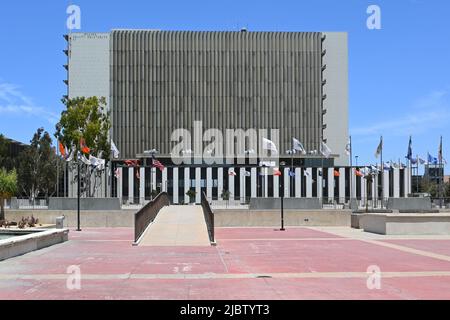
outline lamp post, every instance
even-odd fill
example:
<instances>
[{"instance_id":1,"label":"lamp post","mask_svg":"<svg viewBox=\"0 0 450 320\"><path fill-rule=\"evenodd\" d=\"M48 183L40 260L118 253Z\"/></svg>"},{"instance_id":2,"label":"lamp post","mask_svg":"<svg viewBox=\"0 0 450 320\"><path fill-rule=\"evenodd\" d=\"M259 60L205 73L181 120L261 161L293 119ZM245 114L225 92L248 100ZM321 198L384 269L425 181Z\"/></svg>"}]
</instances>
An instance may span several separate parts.
<instances>
[{"instance_id":1,"label":"lamp post","mask_svg":"<svg viewBox=\"0 0 450 320\"><path fill-rule=\"evenodd\" d=\"M283 181L282 185L283 185L282 189L281 204L281 227L280 231L285 231L284 220L284 202L285 190L284 179L282 179ZM281 172L283 172L283 168L286 164L285 162L281 162L280 164L280 168Z\"/></svg>"},{"instance_id":2,"label":"lamp post","mask_svg":"<svg viewBox=\"0 0 450 320\"><path fill-rule=\"evenodd\" d=\"M80 156L78 153L77 162L77 230L75 231L79 232L83 231L81 229L80 223L81 225L80 212L80 207L81 189L81 185L80 166Z\"/></svg>"}]
</instances>

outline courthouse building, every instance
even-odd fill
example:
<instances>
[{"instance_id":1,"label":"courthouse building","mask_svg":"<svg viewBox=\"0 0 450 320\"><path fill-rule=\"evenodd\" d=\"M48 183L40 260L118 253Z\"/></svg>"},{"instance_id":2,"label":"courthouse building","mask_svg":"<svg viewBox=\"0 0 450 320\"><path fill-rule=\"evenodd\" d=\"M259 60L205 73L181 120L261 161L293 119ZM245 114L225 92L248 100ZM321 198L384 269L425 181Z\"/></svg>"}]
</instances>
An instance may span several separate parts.
<instances>
[{"instance_id":1,"label":"courthouse building","mask_svg":"<svg viewBox=\"0 0 450 320\"><path fill-rule=\"evenodd\" d=\"M351 196L380 198L383 183L385 197L403 197L408 195L411 187L409 170L400 168L385 172L383 182L380 173L375 179L368 195L365 180L356 175L345 149L349 139L348 118L348 51L347 34L338 32L204 32L141 30L114 30L108 33L73 33L67 36L68 44L68 97L91 96L106 97L112 124L111 136L120 151L120 159L115 159L108 175L114 178L105 180L99 195L118 197L129 203L141 203L151 198L152 190L168 191L174 203L188 202L187 190L197 191L197 202L202 191L212 200L220 199L227 194L236 201L244 203L250 198L273 197L323 198L325 202L346 202ZM192 164L174 164L172 151L177 143L170 139L176 129L188 129L196 140L184 152L195 158L198 154L194 146L204 149L208 144L194 135L196 121L201 121L203 132L216 128L225 135L225 130L268 130L252 148L244 144L239 154L259 154L262 137L275 141L279 154L275 166L281 170L282 176L272 174L276 170L261 165L262 157L252 161L240 161L209 164L197 158ZM153 167L147 150L158 150L157 159L167 167L163 172ZM294 137L302 142L306 153L288 154ZM319 151L323 141L333 153L328 157L322 156ZM140 167L126 167L125 160L141 159ZM76 188L69 185L69 196L75 196ZM270 129L279 129L279 135L272 137Z\"/></svg>"}]
</instances>

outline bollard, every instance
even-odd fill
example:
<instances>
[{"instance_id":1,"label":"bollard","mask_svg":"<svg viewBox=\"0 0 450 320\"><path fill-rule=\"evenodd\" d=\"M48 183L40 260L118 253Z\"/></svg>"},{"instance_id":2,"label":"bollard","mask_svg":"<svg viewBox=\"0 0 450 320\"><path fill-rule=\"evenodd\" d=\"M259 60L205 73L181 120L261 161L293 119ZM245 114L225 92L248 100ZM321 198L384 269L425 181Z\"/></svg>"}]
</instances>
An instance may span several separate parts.
<instances>
[{"instance_id":1,"label":"bollard","mask_svg":"<svg viewBox=\"0 0 450 320\"><path fill-rule=\"evenodd\" d=\"M56 220L56 228L59 229L64 229L64 224L65 216L60 216L62 217L57 217Z\"/></svg>"}]
</instances>

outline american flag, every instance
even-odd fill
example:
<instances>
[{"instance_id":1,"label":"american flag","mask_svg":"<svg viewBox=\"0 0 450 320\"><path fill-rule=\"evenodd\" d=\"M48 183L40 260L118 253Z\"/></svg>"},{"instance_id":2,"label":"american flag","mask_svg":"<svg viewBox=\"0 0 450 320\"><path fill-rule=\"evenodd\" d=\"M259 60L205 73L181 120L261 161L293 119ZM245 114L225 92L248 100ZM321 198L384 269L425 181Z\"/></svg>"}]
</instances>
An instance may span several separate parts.
<instances>
[{"instance_id":1,"label":"american flag","mask_svg":"<svg viewBox=\"0 0 450 320\"><path fill-rule=\"evenodd\" d=\"M165 166L159 161L155 158L153 158L153 163L152 161L153 166L157 168L162 172L165 170Z\"/></svg>"}]
</instances>

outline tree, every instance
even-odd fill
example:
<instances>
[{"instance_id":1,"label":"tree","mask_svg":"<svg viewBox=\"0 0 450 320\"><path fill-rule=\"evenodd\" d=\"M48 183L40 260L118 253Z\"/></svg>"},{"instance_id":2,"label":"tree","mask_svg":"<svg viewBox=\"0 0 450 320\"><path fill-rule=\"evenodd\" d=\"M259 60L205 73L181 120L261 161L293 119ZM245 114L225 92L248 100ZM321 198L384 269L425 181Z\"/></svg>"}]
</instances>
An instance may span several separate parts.
<instances>
[{"instance_id":1,"label":"tree","mask_svg":"<svg viewBox=\"0 0 450 320\"><path fill-rule=\"evenodd\" d=\"M429 179L424 179L421 181L420 188L420 192L430 194L431 197L433 198L437 198L438 196L438 189L439 191L438 185L436 182L432 181Z\"/></svg>"},{"instance_id":2,"label":"tree","mask_svg":"<svg viewBox=\"0 0 450 320\"><path fill-rule=\"evenodd\" d=\"M56 130L55 137L75 155L74 159L78 158L77 163L73 162L69 165L72 172L77 172L77 166L80 160L78 156L82 157L88 155L83 153L80 147L80 142L83 138L90 150L90 155L103 159L110 159L111 147L109 136L109 131L111 127L108 113L106 109L106 98L89 97L89 98L82 97L71 99L63 99L62 102L66 105L66 110L62 112L60 121L56 126ZM102 170L94 170L88 165L82 165L80 171L81 187L82 193L89 197L93 197L96 190L102 182ZM77 182L77 174L74 174L73 184Z\"/></svg>"},{"instance_id":3,"label":"tree","mask_svg":"<svg viewBox=\"0 0 450 320\"><path fill-rule=\"evenodd\" d=\"M55 150L52 146L52 140L49 133L40 128L34 135L31 141L31 146L25 150L20 154L19 171L18 179L21 191L33 200L41 194L45 195L48 198L56 192L57 176L57 171L61 167L58 162L59 160L56 154Z\"/></svg>"},{"instance_id":4,"label":"tree","mask_svg":"<svg viewBox=\"0 0 450 320\"><path fill-rule=\"evenodd\" d=\"M0 134L0 168L4 168L8 170L12 170L14 166L14 159L11 158L9 152L10 146L10 142L8 142L4 136Z\"/></svg>"},{"instance_id":5,"label":"tree","mask_svg":"<svg viewBox=\"0 0 450 320\"><path fill-rule=\"evenodd\" d=\"M9 172L4 169L0 169L0 221L6 220L5 219L4 204L5 200L9 199L16 194L17 190L17 175L15 170Z\"/></svg>"}]
</instances>

